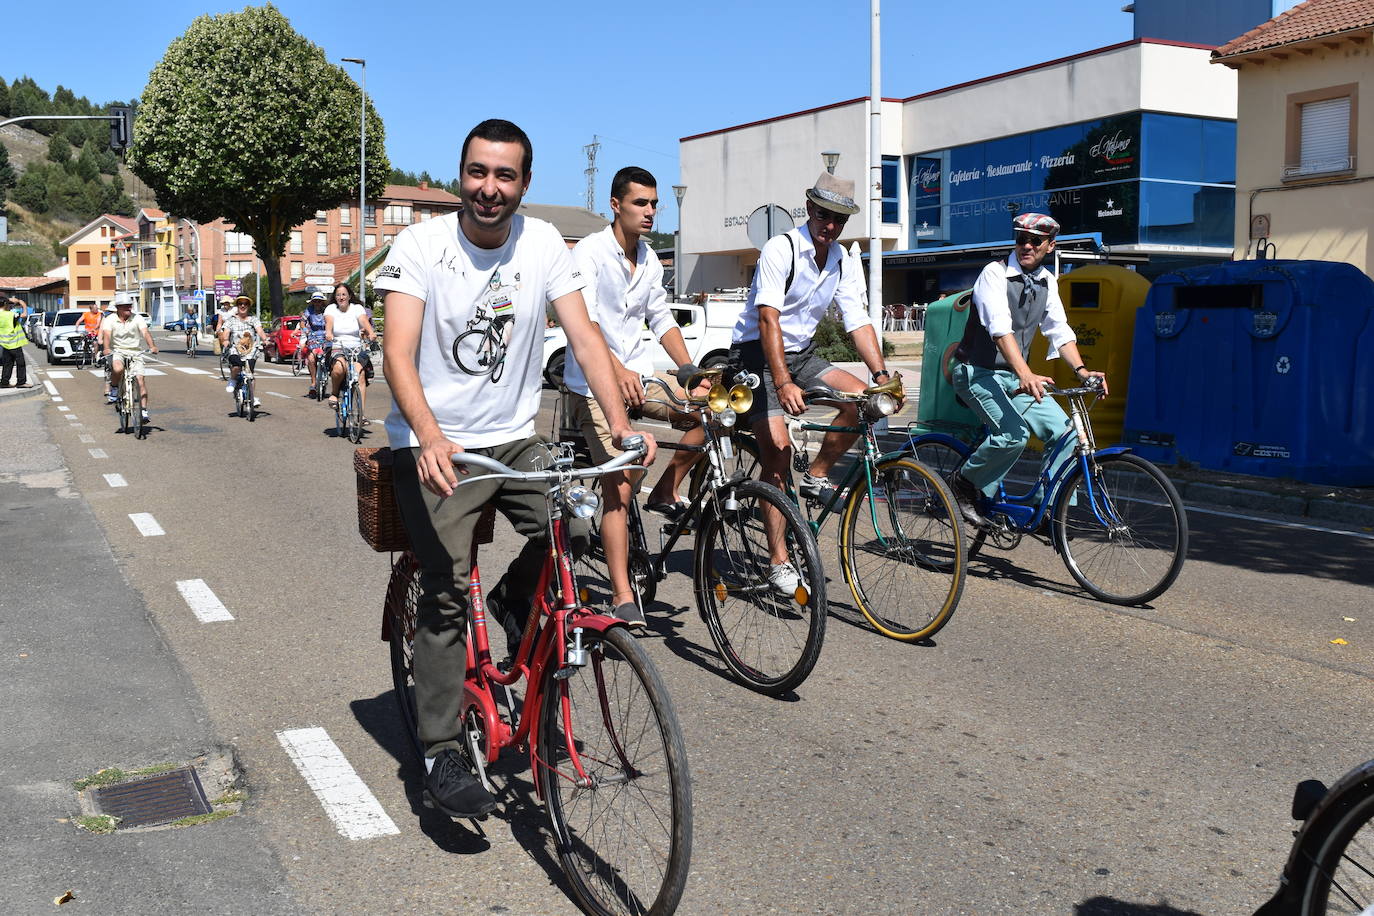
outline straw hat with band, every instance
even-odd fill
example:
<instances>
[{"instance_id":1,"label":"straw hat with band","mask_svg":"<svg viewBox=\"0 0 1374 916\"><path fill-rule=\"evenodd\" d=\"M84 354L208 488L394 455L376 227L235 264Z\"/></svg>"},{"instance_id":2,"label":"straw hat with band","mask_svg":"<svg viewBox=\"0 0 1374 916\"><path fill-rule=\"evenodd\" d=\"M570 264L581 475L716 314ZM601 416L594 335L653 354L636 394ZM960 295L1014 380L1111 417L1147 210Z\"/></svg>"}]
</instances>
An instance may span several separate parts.
<instances>
[{"instance_id":1,"label":"straw hat with band","mask_svg":"<svg viewBox=\"0 0 1374 916\"><path fill-rule=\"evenodd\" d=\"M817 206L830 211L847 215L853 215L859 212L859 207L854 200L855 184L853 180L838 178L828 172L822 172L812 189L806 190L806 197Z\"/></svg>"}]
</instances>

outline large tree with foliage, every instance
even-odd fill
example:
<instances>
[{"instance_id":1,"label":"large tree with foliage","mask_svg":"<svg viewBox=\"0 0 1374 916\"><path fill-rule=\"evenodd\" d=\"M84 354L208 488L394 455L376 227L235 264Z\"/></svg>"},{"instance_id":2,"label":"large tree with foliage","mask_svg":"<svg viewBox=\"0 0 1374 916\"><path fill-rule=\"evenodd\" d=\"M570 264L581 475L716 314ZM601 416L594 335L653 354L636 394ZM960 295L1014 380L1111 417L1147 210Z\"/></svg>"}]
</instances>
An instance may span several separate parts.
<instances>
[{"instance_id":1,"label":"large tree with foliage","mask_svg":"<svg viewBox=\"0 0 1374 916\"><path fill-rule=\"evenodd\" d=\"M357 197L360 89L347 72L327 59L322 49L299 35L273 5L199 18L169 48L151 74L138 111L128 164L155 193L160 205L177 216L204 222L223 217L252 238L269 278L273 315L282 315L281 259L293 228L323 210ZM367 107L367 185L380 191L390 170L381 120L369 103Z\"/></svg>"}]
</instances>

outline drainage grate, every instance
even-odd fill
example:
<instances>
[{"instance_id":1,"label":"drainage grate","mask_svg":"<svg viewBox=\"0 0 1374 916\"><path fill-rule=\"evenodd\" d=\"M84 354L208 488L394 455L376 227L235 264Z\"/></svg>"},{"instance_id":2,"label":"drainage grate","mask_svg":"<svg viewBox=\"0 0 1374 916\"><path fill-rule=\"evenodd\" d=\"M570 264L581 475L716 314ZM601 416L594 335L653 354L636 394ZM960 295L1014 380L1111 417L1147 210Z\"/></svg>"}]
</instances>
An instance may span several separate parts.
<instances>
[{"instance_id":1,"label":"drainage grate","mask_svg":"<svg viewBox=\"0 0 1374 916\"><path fill-rule=\"evenodd\" d=\"M166 824L185 817L210 813L211 809L194 768L184 767L148 778L96 789L94 800L102 813L119 818L119 828Z\"/></svg>"}]
</instances>

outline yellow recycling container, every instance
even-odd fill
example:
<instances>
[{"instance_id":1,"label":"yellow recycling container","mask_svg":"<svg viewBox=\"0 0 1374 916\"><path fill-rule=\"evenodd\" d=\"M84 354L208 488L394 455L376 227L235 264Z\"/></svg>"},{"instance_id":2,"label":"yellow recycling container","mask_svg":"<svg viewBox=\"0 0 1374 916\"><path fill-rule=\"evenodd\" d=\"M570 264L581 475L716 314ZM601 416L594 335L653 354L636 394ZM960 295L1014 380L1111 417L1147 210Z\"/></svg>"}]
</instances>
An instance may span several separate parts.
<instances>
[{"instance_id":1,"label":"yellow recycling container","mask_svg":"<svg viewBox=\"0 0 1374 916\"><path fill-rule=\"evenodd\" d=\"M1123 432L1136 311L1144 303L1150 287L1150 282L1135 272L1117 265L1093 264L1070 271L1059 278L1058 284L1069 324L1075 333L1079 350L1088 368L1107 373L1110 397L1098 402L1090 414L1098 447L1120 444ZM1064 359L1046 359L1047 343L1038 334L1032 348L1030 364L1033 371L1053 378L1059 387L1074 387L1078 381Z\"/></svg>"}]
</instances>

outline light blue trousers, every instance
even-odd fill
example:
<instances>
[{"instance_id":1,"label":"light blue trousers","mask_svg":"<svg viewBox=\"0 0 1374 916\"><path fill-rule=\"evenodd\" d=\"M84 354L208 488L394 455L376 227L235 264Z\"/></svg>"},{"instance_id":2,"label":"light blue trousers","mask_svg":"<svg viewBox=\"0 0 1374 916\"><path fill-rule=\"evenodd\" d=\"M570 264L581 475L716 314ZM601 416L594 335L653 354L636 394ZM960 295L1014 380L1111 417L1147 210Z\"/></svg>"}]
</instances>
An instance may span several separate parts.
<instances>
[{"instance_id":1,"label":"light blue trousers","mask_svg":"<svg viewBox=\"0 0 1374 916\"><path fill-rule=\"evenodd\" d=\"M1050 447L1056 437L1071 431L1067 414L1053 398L1046 396L1038 405L1030 394L1013 395L1021 385L1015 374L1007 370L992 370L955 362L952 373L953 387L966 404L970 406L988 428L989 435L963 464L960 474L987 496L995 496L998 484L1015 464L1032 433ZM1048 471L1052 478L1062 464L1072 456L1073 450L1062 449Z\"/></svg>"}]
</instances>

